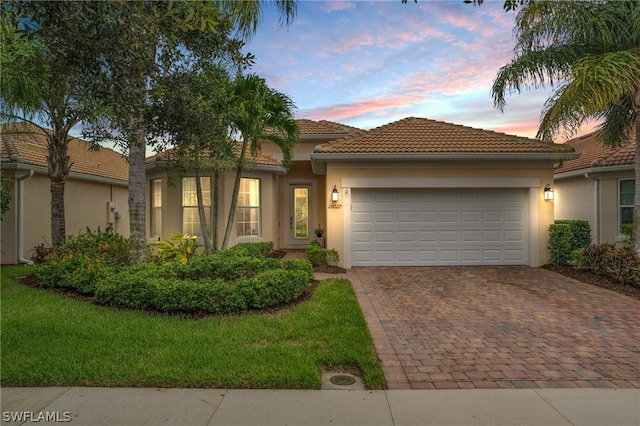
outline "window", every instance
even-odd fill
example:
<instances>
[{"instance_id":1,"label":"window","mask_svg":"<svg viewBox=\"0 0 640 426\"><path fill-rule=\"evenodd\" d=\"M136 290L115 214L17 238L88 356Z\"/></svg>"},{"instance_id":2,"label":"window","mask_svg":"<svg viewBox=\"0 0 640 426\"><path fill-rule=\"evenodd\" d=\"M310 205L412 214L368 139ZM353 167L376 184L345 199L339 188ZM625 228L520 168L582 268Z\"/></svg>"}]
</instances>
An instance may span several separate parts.
<instances>
[{"instance_id":1,"label":"window","mask_svg":"<svg viewBox=\"0 0 640 426\"><path fill-rule=\"evenodd\" d=\"M238 195L237 216L237 237L255 237L260 236L260 179L242 178Z\"/></svg>"},{"instance_id":2,"label":"window","mask_svg":"<svg viewBox=\"0 0 640 426\"><path fill-rule=\"evenodd\" d=\"M150 206L151 210L150 225L150 236L153 238L160 238L162 234L162 183L161 179L154 179L150 181Z\"/></svg>"},{"instance_id":3,"label":"window","mask_svg":"<svg viewBox=\"0 0 640 426\"><path fill-rule=\"evenodd\" d=\"M196 187L196 177L185 177L182 181L182 198L183 220L183 233L197 236L201 236L201 229L198 209ZM211 188L210 177L201 177L200 180L202 187L202 193L203 203L205 210L205 218L211 218Z\"/></svg>"},{"instance_id":4,"label":"window","mask_svg":"<svg viewBox=\"0 0 640 426\"><path fill-rule=\"evenodd\" d=\"M633 223L633 208L635 192L635 180L619 180L619 212L620 224L629 224Z\"/></svg>"}]
</instances>

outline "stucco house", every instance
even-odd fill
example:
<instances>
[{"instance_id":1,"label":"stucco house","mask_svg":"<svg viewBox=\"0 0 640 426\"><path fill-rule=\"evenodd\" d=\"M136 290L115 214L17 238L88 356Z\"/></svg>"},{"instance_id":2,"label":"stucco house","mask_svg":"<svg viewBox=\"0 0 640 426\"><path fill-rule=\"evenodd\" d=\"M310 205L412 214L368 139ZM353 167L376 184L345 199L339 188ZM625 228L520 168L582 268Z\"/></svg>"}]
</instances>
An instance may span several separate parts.
<instances>
[{"instance_id":1,"label":"stucco house","mask_svg":"<svg viewBox=\"0 0 640 426\"><path fill-rule=\"evenodd\" d=\"M547 228L554 220L554 201L544 200L544 187L553 183L554 164L575 158L575 154L562 151L559 146L532 139L421 118L410 117L367 131L328 121L298 120L301 136L295 151L294 166L287 171L280 164L281 156L275 146L265 141L254 166L243 174L232 244L243 241L273 241L277 249L305 248L314 238L313 229L319 226L325 230L326 246L338 250L343 267L378 265L522 265L539 266L547 262ZM162 157L154 156L147 159L148 199L148 234L151 240L168 238L172 232L198 233L198 219L194 204L194 177L177 178L166 170ZM234 177L231 171L221 179L220 217L227 217ZM207 175L202 182L210 195L213 178Z\"/></svg>"},{"instance_id":2,"label":"stucco house","mask_svg":"<svg viewBox=\"0 0 640 426\"><path fill-rule=\"evenodd\" d=\"M47 139L38 127L25 123L14 123L0 126L0 155L2 176L14 179L10 206L1 223L1 264L15 264L28 262L31 257L31 251L40 244L51 245L51 201L47 162ZM65 216L67 235L91 230L111 228L125 236L129 235L128 194L128 164L121 154L107 148L90 151L88 142L75 138L69 141L68 149L72 169L65 183Z\"/></svg>"},{"instance_id":3,"label":"stucco house","mask_svg":"<svg viewBox=\"0 0 640 426\"><path fill-rule=\"evenodd\" d=\"M629 142L615 148L604 147L594 132L574 139L568 142L581 157L567 161L554 171L555 201L555 218L560 219L571 219L588 220L591 226L593 242L597 244L608 242L612 243L624 241L620 231L620 224L633 223L633 207L635 191L635 132L631 131Z\"/></svg>"}]
</instances>

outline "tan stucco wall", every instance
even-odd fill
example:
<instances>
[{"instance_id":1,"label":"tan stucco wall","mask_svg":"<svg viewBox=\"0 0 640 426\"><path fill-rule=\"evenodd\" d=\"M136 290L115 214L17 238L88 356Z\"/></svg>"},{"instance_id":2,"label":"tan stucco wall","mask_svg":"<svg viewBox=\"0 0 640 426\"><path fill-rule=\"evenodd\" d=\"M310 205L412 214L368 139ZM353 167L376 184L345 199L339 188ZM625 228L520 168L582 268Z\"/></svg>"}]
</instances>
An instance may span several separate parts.
<instances>
[{"instance_id":1,"label":"tan stucco wall","mask_svg":"<svg viewBox=\"0 0 640 426\"><path fill-rule=\"evenodd\" d=\"M590 223L592 230L595 229L594 181L583 176L580 176L571 178L554 181L555 215L555 219L565 219L586 220Z\"/></svg>"},{"instance_id":2,"label":"tan stucco wall","mask_svg":"<svg viewBox=\"0 0 640 426\"><path fill-rule=\"evenodd\" d=\"M618 230L620 221L618 208L619 204L618 195L619 179L634 179L633 171L614 173L590 173L588 178L582 175L569 178L557 179L554 185L556 189L556 219L565 219L588 220L592 230L592 236L594 243L614 243L622 241L623 237ZM596 203L599 207L596 212Z\"/></svg>"},{"instance_id":3,"label":"tan stucco wall","mask_svg":"<svg viewBox=\"0 0 640 426\"><path fill-rule=\"evenodd\" d=\"M349 190L341 185L345 179L374 179L383 180L399 179L398 186L403 180L430 179L460 179L477 180L482 179L493 180L493 187L507 186L514 179L532 179L539 183L534 192L537 196L534 200L529 199L528 203L536 202L538 207L533 213L537 216L537 221L530 213L527 219L530 232L528 241L537 241L538 253L529 253L530 266L539 266L546 263L549 257L546 247L548 239L548 227L553 221L553 202L543 200L543 187L553 182L552 164L545 162L524 162L520 163L510 162L439 162L387 162L383 163L369 162L336 162L327 164L326 193L326 203L330 206L329 193L335 184L339 190L341 208L327 208L327 247L337 249L344 267L345 246L344 210L350 208L347 201L350 199Z\"/></svg>"},{"instance_id":4,"label":"tan stucco wall","mask_svg":"<svg viewBox=\"0 0 640 426\"><path fill-rule=\"evenodd\" d=\"M2 222L2 264L17 264L20 256L30 260L34 248L43 243L48 247L51 243L51 215L50 180L46 175L36 174L32 177L24 180L24 226L23 253L18 253L17 235L18 231L17 205L20 195L16 185L14 192L11 208ZM109 225L107 214L107 202L110 201L121 212L121 219L110 224L125 236L129 237L128 192L126 187L104 183L85 181L73 178L67 178L65 186L65 219L67 236L83 232L88 228L95 231L99 228L104 231ZM21 170L17 176L25 175Z\"/></svg>"},{"instance_id":5,"label":"tan stucco wall","mask_svg":"<svg viewBox=\"0 0 640 426\"><path fill-rule=\"evenodd\" d=\"M161 179L162 185L162 202L163 206L161 239L169 239L171 234L175 232L182 233L182 178L173 172L169 176L165 170L158 169L147 172L147 236L150 238L150 179ZM277 180L278 176L273 173L250 169L243 172L243 177L250 178L257 178L261 180L261 236L257 238L244 238L237 242L236 229L237 217L235 218L233 230L230 236L229 247L241 241L272 241L278 249L278 219L277 206L278 193ZM223 240L233 192L235 173L228 173L221 176L220 185L218 243L220 248ZM213 189L214 181L212 172L201 175L211 177L211 192L213 197ZM209 232L213 231L210 227Z\"/></svg>"}]
</instances>

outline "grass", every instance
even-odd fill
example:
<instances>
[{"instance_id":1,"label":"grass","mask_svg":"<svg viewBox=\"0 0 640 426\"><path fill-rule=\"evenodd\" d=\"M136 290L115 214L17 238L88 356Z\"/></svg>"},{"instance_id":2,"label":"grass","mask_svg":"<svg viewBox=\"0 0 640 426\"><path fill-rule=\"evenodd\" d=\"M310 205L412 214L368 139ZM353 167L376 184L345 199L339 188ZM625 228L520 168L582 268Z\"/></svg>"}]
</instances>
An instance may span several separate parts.
<instances>
[{"instance_id":1,"label":"grass","mask_svg":"<svg viewBox=\"0 0 640 426\"><path fill-rule=\"evenodd\" d=\"M1 271L1 338L2 342L1 379L2 386L96 386L315 389L321 386L322 368L359 368L368 389L383 389L385 383L366 324L349 281L341 279L328 279L320 283L311 299L273 314L251 313L234 316L215 316L197 320L132 311L123 311L91 304L39 289L26 287L11 278L28 273L27 267L2 266Z\"/></svg>"}]
</instances>

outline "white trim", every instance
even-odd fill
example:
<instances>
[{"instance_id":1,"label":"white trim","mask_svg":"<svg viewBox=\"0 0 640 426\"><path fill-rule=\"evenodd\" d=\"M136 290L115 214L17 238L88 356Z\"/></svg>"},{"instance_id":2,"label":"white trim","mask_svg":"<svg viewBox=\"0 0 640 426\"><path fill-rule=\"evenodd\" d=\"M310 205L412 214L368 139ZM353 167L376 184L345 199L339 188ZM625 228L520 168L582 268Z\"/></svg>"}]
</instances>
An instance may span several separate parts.
<instances>
[{"instance_id":1,"label":"white trim","mask_svg":"<svg viewBox=\"0 0 640 426\"><path fill-rule=\"evenodd\" d=\"M447 188L540 188L540 178L515 178L511 179L499 178L341 178L341 186L344 188Z\"/></svg>"},{"instance_id":2,"label":"white trim","mask_svg":"<svg viewBox=\"0 0 640 426\"><path fill-rule=\"evenodd\" d=\"M351 188L342 186L343 206L343 264L346 269L350 269L352 266L352 219Z\"/></svg>"},{"instance_id":3,"label":"white trim","mask_svg":"<svg viewBox=\"0 0 640 426\"><path fill-rule=\"evenodd\" d=\"M541 266L539 256L539 194L538 188L530 188L528 192L528 199L525 219L527 224L528 232L526 248L527 252L528 266L537 267Z\"/></svg>"}]
</instances>

